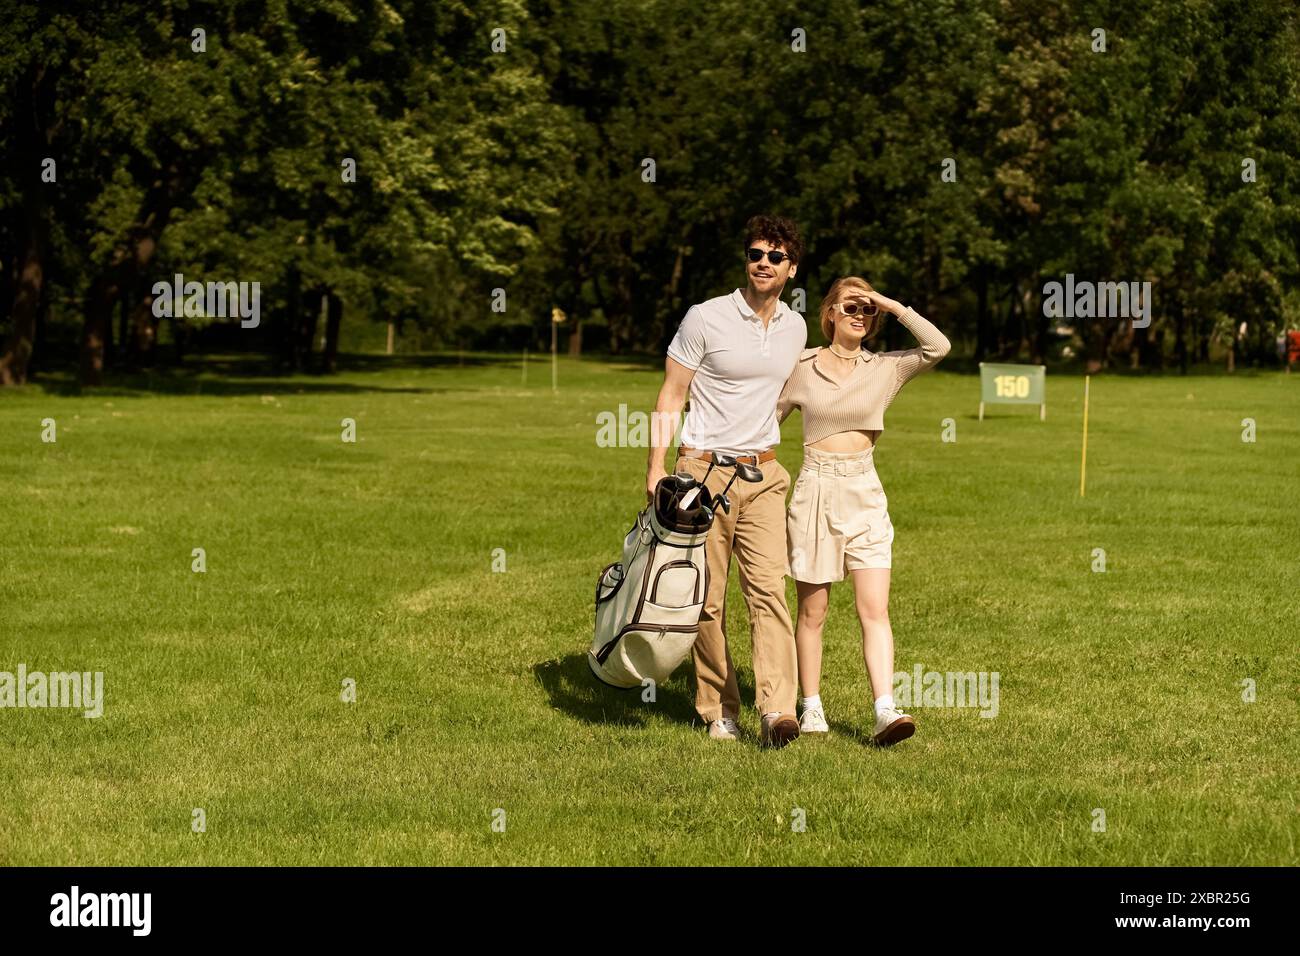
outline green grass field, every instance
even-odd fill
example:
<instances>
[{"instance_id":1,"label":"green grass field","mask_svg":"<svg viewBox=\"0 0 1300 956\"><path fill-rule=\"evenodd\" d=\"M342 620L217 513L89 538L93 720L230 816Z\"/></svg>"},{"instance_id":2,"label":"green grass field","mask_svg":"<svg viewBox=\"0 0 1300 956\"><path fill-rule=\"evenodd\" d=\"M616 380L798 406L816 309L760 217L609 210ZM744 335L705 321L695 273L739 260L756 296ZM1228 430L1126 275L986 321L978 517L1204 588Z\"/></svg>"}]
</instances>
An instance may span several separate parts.
<instances>
[{"instance_id":1,"label":"green grass field","mask_svg":"<svg viewBox=\"0 0 1300 956\"><path fill-rule=\"evenodd\" d=\"M977 422L978 380L942 370L911 382L890 411L877 457L896 529L892 609L899 670L999 671L1000 714L985 720L972 709L917 708L918 736L886 752L869 747L870 704L848 584L833 590L822 693L834 733L771 753L757 748L745 610L733 570L728 613L750 737L737 746L712 743L693 717L689 664L650 702L594 684L586 668L595 574L612 559L643 498L644 449L596 447L597 413L650 409L660 380L652 365L562 360L558 395L541 361L522 385L519 358L365 359L335 378L170 377L162 393L120 386L85 394L39 385L0 395L0 495L5 503L0 562L0 671L104 671L104 716L54 709L0 709L0 864L986 864L1041 865L1294 864L1299 861L1300 375L1096 377L1092 380L1087 498L1078 497L1083 379L1049 374L1047 421L1027 407L996 408ZM780 460L794 473L800 464L799 416L786 422ZM342 418L357 420L357 443L340 441ZM957 442L940 442L941 420L956 419ZM56 419L57 443L41 442L43 418ZM1245 417L1257 420L1258 442L1240 440ZM206 549L207 573L191 571L193 548ZM339 700L343 679L356 680L356 703ZM1105 548L1107 572L1093 573L1093 548ZM192 832L193 809L204 809L207 832ZM806 810L806 832L791 829L794 809ZM1094 808L1105 810L1106 832L1093 832ZM1243 680L1255 681L1257 700L1243 702ZM491 570L498 547L508 570Z\"/></svg>"}]
</instances>

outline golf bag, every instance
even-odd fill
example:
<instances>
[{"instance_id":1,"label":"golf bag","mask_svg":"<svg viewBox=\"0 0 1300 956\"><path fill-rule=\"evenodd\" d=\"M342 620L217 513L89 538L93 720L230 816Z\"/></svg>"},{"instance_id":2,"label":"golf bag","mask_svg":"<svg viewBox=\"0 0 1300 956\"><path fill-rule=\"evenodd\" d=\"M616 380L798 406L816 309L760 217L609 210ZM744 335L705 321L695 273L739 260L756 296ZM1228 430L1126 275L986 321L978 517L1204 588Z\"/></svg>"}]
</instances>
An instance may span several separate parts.
<instances>
[{"instance_id":1,"label":"golf bag","mask_svg":"<svg viewBox=\"0 0 1300 956\"><path fill-rule=\"evenodd\" d=\"M595 637L586 658L595 676L604 683L621 688L639 687L646 678L662 684L685 659L695 642L709 579L703 544L714 519L708 496L691 480L671 474L659 481L653 501L641 511L623 543L622 560L604 567L598 578L595 597Z\"/></svg>"}]
</instances>

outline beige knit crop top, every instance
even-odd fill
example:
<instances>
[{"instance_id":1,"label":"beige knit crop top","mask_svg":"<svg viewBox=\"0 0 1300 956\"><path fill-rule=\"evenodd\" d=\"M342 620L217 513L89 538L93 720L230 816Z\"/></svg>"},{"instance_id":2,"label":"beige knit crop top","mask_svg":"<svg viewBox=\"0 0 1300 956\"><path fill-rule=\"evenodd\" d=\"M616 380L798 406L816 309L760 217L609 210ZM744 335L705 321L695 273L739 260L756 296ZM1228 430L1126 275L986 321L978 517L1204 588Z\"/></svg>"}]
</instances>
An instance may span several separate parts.
<instances>
[{"instance_id":1,"label":"beige knit crop top","mask_svg":"<svg viewBox=\"0 0 1300 956\"><path fill-rule=\"evenodd\" d=\"M816 357L824 349L812 348L803 351L778 400L778 420L783 421L796 406L802 411L804 444L811 444L837 433L856 430L883 431L884 412L903 385L914 376L938 363L951 350L950 342L940 330L913 309L909 308L897 319L921 342L920 347L901 351L874 353L863 349L848 376L839 384L816 367Z\"/></svg>"}]
</instances>

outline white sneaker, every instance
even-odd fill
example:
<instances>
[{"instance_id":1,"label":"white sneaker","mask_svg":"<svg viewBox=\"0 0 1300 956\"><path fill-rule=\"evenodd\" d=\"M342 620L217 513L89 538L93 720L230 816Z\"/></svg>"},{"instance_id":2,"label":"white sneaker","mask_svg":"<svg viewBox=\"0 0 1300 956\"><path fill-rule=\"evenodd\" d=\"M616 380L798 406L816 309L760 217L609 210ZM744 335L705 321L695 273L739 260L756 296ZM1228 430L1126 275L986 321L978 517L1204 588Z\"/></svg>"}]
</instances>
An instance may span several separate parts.
<instances>
[{"instance_id":1,"label":"white sneaker","mask_svg":"<svg viewBox=\"0 0 1300 956\"><path fill-rule=\"evenodd\" d=\"M715 740L734 741L739 739L739 728L735 720L727 717L712 721L709 725L709 737Z\"/></svg>"},{"instance_id":2,"label":"white sneaker","mask_svg":"<svg viewBox=\"0 0 1300 956\"><path fill-rule=\"evenodd\" d=\"M821 708L803 710L800 720L800 727L801 733L817 733L824 734L829 732L829 727Z\"/></svg>"},{"instance_id":3,"label":"white sneaker","mask_svg":"<svg viewBox=\"0 0 1300 956\"><path fill-rule=\"evenodd\" d=\"M873 732L873 741L880 746L887 746L897 743L910 737L915 733L916 725L912 717L900 711L896 708L884 708L877 717Z\"/></svg>"}]
</instances>

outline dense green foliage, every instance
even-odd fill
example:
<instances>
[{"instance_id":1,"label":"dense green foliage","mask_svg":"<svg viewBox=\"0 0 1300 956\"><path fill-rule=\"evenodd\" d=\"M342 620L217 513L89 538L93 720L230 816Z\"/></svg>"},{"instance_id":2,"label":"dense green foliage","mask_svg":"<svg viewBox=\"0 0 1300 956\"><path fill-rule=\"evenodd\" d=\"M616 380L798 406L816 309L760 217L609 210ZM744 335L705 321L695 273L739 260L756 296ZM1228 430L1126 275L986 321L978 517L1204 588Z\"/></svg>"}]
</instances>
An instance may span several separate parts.
<instances>
[{"instance_id":1,"label":"dense green foliage","mask_svg":"<svg viewBox=\"0 0 1300 956\"><path fill-rule=\"evenodd\" d=\"M738 284L741 229L749 214L768 210L797 219L809 250L799 282L809 316L833 277L854 271L934 317L967 354L1049 360L1078 353L1099 364L1194 364L1230 348L1238 361L1274 361L1277 334L1300 323L1300 81L1300 32L1291 0L1158 0L1152 3L915 0L772 2L668 0L177 0L102 4L27 0L0 24L0 121L4 336L0 381L21 381L34 342L37 368L63 363L57 342L72 330L85 382L99 382L105 365L151 363L159 336L182 347L265 348L285 367L305 366L323 313L329 368L343 308L400 325L406 344L547 345L551 307L565 308L573 347L660 350L687 306ZM150 287L174 275L261 282L265 320L260 330L206 329L198 317L159 326L150 311ZM1042 285L1069 273L1091 281L1151 281L1154 306L1149 330L1095 320L1057 332L1040 305ZM44 158L57 161L57 180L42 181ZM355 183L341 175L345 159L356 160Z\"/></svg>"}]
</instances>

